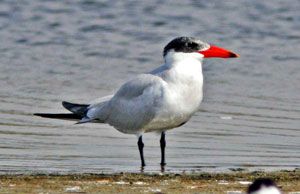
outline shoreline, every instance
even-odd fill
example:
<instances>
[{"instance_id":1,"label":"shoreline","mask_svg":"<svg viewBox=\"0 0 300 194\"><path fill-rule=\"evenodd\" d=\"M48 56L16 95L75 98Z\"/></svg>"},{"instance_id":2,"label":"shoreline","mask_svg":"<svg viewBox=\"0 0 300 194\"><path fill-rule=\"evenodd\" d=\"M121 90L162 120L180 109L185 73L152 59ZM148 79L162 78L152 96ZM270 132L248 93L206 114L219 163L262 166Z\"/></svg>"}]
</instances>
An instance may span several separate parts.
<instances>
[{"instance_id":1,"label":"shoreline","mask_svg":"<svg viewBox=\"0 0 300 194\"><path fill-rule=\"evenodd\" d=\"M214 173L127 173L103 174L69 174L64 175L54 174L32 174L0 175L0 193L82 193L216 193L245 193L248 186L255 179L263 177L272 178L285 193L300 193L300 169L296 169L290 171L286 170L269 172L260 171L246 172Z\"/></svg>"}]
</instances>

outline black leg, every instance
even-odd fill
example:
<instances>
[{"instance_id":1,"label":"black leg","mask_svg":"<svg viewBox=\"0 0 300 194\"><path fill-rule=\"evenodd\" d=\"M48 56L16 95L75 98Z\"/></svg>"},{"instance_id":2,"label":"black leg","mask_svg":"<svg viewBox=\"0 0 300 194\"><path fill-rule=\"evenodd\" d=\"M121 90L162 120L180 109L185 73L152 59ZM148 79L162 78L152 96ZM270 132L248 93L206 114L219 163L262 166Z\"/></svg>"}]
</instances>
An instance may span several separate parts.
<instances>
[{"instance_id":1,"label":"black leg","mask_svg":"<svg viewBox=\"0 0 300 194\"><path fill-rule=\"evenodd\" d=\"M165 158L165 149L166 145L165 136L165 132L162 132L161 135L160 143L161 151L161 166L165 166L166 165Z\"/></svg>"},{"instance_id":2,"label":"black leg","mask_svg":"<svg viewBox=\"0 0 300 194\"><path fill-rule=\"evenodd\" d=\"M140 154L141 162L141 166L144 167L145 166L145 162L143 152L144 144L142 140L142 136L140 136L138 140L138 144L137 142Z\"/></svg>"}]
</instances>

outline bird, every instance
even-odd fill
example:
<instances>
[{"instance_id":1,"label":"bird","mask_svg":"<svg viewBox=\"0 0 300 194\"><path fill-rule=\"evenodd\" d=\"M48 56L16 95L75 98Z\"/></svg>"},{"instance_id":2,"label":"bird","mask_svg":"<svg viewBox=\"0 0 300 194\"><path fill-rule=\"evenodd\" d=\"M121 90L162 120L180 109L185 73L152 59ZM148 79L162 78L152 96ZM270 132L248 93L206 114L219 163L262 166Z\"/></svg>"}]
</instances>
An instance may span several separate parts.
<instances>
[{"instance_id":1,"label":"bird","mask_svg":"<svg viewBox=\"0 0 300 194\"><path fill-rule=\"evenodd\" d=\"M34 115L42 117L57 119L76 120L78 124L93 122L94 123L105 123L110 125L122 133L136 135L138 139L137 143L142 167L146 165L143 151L144 145L142 137L144 133L155 132L160 134L161 161L160 166L166 166L165 154L166 140L166 131L179 127L186 123L199 108L203 98L203 83L202 62L204 58L236 58L240 56L233 52L217 46L209 44L193 37L182 36L173 39L164 47L163 52L164 63L155 69L147 73L139 74L132 79L126 82L119 88L115 94L100 102L89 104L77 104L63 101L62 106L72 113L35 113Z\"/></svg>"},{"instance_id":2,"label":"bird","mask_svg":"<svg viewBox=\"0 0 300 194\"><path fill-rule=\"evenodd\" d=\"M282 193L273 180L269 178L259 178L255 180L248 188L247 194L282 194Z\"/></svg>"}]
</instances>

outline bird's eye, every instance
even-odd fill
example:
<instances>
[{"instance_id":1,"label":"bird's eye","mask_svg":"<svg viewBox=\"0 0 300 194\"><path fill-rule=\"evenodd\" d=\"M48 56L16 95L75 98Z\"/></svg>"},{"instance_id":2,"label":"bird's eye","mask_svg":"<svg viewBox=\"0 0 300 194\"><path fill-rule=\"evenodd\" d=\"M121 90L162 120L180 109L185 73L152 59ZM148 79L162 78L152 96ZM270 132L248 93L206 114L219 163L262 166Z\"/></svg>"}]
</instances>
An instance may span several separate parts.
<instances>
[{"instance_id":1,"label":"bird's eye","mask_svg":"<svg viewBox=\"0 0 300 194\"><path fill-rule=\"evenodd\" d=\"M194 49L196 49L198 46L199 45L193 42L190 43L188 43L188 47Z\"/></svg>"}]
</instances>

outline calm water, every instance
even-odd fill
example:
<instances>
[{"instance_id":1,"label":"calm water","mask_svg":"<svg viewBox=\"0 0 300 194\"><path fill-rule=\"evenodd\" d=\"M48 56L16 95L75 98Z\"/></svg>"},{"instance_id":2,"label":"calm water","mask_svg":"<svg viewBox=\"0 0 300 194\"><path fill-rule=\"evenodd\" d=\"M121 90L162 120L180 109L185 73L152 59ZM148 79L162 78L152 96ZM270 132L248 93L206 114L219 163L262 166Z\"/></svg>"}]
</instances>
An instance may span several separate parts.
<instances>
[{"instance_id":1,"label":"calm water","mask_svg":"<svg viewBox=\"0 0 300 194\"><path fill-rule=\"evenodd\" d=\"M122 134L109 126L100 124L75 125L71 122L33 117L33 112L65 112L59 103L63 100L83 103L114 92L125 81L140 73L150 71L162 63L162 49L166 43L175 37L185 35L194 36L206 41L235 51L242 56L238 59L225 60L219 59L206 60L204 65L205 83L205 98L200 111L185 125L167 133L167 171L227 171L232 168L263 169L267 170L300 168L300 162L300 32L300 0L250 1L245 0L228 2L215 0L209 1L127 1L66 0L62 1L28 0L0 0L0 104L0 173L33 173L104 172L139 171L140 162L135 136ZM147 133L145 140L146 171L159 171L160 154L159 136Z\"/></svg>"}]
</instances>

